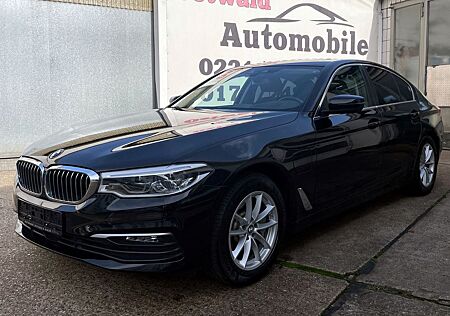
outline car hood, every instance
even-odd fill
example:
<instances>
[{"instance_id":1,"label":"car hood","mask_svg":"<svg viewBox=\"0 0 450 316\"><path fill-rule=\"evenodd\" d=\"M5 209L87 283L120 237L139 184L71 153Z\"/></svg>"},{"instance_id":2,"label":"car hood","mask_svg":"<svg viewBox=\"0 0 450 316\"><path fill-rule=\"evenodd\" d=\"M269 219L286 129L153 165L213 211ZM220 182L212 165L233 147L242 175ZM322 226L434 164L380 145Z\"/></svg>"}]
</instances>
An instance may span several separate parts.
<instances>
[{"instance_id":1,"label":"car hood","mask_svg":"<svg viewBox=\"0 0 450 316\"><path fill-rule=\"evenodd\" d=\"M289 123L297 117L298 112L258 111L238 111L184 110L173 108L168 108L112 118L101 122L91 122L76 126L60 132L33 144L24 152L24 156L37 156L48 160L48 164L64 164L78 166L100 171L147 167L174 163L182 157L216 144L261 130ZM65 149L60 155L51 159L47 157L59 149Z\"/></svg>"}]
</instances>

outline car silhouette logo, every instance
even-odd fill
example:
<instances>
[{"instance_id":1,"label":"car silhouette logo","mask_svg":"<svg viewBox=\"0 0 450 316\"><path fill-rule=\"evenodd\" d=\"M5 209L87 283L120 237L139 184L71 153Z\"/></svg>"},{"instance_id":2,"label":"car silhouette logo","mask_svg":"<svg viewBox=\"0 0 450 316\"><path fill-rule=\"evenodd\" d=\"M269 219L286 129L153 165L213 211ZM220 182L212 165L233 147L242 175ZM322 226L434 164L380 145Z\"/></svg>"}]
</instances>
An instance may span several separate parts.
<instances>
[{"instance_id":1,"label":"car silhouette logo","mask_svg":"<svg viewBox=\"0 0 450 316\"><path fill-rule=\"evenodd\" d=\"M298 22L303 20L295 19L290 19L289 17L291 13L300 9L303 7L309 7L324 15L325 19L313 20L310 21L317 22L317 25L338 25L345 26L354 27L353 25L349 24L347 20L335 13L319 5L311 3L302 3L293 6L275 17L260 18L256 18L248 21L249 22L264 22L283 23Z\"/></svg>"},{"instance_id":2,"label":"car silhouette logo","mask_svg":"<svg viewBox=\"0 0 450 316\"><path fill-rule=\"evenodd\" d=\"M59 149L51 153L48 157L50 159L54 159L61 155L64 151L64 149Z\"/></svg>"}]
</instances>

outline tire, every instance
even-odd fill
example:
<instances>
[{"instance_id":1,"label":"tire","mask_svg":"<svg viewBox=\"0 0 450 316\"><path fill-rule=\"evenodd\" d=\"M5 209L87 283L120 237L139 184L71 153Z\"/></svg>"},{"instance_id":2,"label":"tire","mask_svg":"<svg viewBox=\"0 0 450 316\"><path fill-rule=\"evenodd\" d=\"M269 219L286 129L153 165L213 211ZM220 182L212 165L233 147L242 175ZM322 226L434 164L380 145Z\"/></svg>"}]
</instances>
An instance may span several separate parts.
<instances>
[{"instance_id":1,"label":"tire","mask_svg":"<svg viewBox=\"0 0 450 316\"><path fill-rule=\"evenodd\" d=\"M281 192L270 178L261 174L251 174L237 182L228 190L220 204L214 220L211 242L210 257L210 269L213 275L223 282L237 286L242 286L250 284L258 280L267 273L276 258L277 252L284 233L285 225L285 206ZM258 201L262 201L259 214L257 210ZM246 217L251 217L251 221L247 221ZM248 203L251 203L251 207L247 208ZM252 216L245 216L251 212ZM252 211L247 213L248 208ZM266 242L261 240L261 236Z\"/></svg>"},{"instance_id":2,"label":"tire","mask_svg":"<svg viewBox=\"0 0 450 316\"><path fill-rule=\"evenodd\" d=\"M410 187L411 192L415 195L422 196L429 194L433 190L435 183L437 175L439 154L436 148L435 142L429 137L425 137L421 142L419 148L412 176ZM428 152L429 157L425 157L425 152ZM433 150L430 155L429 149Z\"/></svg>"}]
</instances>

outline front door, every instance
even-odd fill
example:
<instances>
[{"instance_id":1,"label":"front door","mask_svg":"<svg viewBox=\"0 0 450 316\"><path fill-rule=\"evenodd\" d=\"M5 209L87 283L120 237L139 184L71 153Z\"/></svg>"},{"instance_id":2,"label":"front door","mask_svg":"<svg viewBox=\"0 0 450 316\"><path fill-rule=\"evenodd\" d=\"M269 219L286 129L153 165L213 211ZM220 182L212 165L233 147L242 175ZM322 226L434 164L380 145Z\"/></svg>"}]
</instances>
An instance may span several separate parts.
<instances>
[{"instance_id":1,"label":"front door","mask_svg":"<svg viewBox=\"0 0 450 316\"><path fill-rule=\"evenodd\" d=\"M382 135L380 127L381 116L376 107L371 107L372 103L366 79L362 67L358 66L349 66L339 70L334 77L321 107L314 120L317 133L317 176L315 201L317 208L323 210L331 208L337 208L341 204L349 205L355 203L365 194L369 194L378 188L380 184L379 172L381 168L380 146L382 139ZM321 114L327 109L328 99L336 95L356 95L364 97L366 101L366 108L360 113L327 115Z\"/></svg>"}]
</instances>

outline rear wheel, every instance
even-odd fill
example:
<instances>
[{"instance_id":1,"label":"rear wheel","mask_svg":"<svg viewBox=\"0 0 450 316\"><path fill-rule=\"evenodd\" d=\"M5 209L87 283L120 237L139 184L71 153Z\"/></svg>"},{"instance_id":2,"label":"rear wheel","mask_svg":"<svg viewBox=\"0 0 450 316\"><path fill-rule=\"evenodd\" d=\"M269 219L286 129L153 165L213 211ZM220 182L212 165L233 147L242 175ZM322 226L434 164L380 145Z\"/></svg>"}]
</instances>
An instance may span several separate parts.
<instances>
[{"instance_id":1,"label":"rear wheel","mask_svg":"<svg viewBox=\"0 0 450 316\"><path fill-rule=\"evenodd\" d=\"M257 280L265 274L275 259L279 244L284 228L284 203L281 193L274 183L265 175L253 174L236 183L225 196L215 219L212 241L211 254L211 269L215 276L223 281L236 285L243 285L251 283Z\"/></svg>"},{"instance_id":2,"label":"rear wheel","mask_svg":"<svg viewBox=\"0 0 450 316\"><path fill-rule=\"evenodd\" d=\"M418 155L414 169L413 179L411 184L412 188L414 194L421 195L425 195L429 194L432 190L434 186L437 174L438 154L434 141L431 138L427 137L423 139L420 145Z\"/></svg>"}]
</instances>

